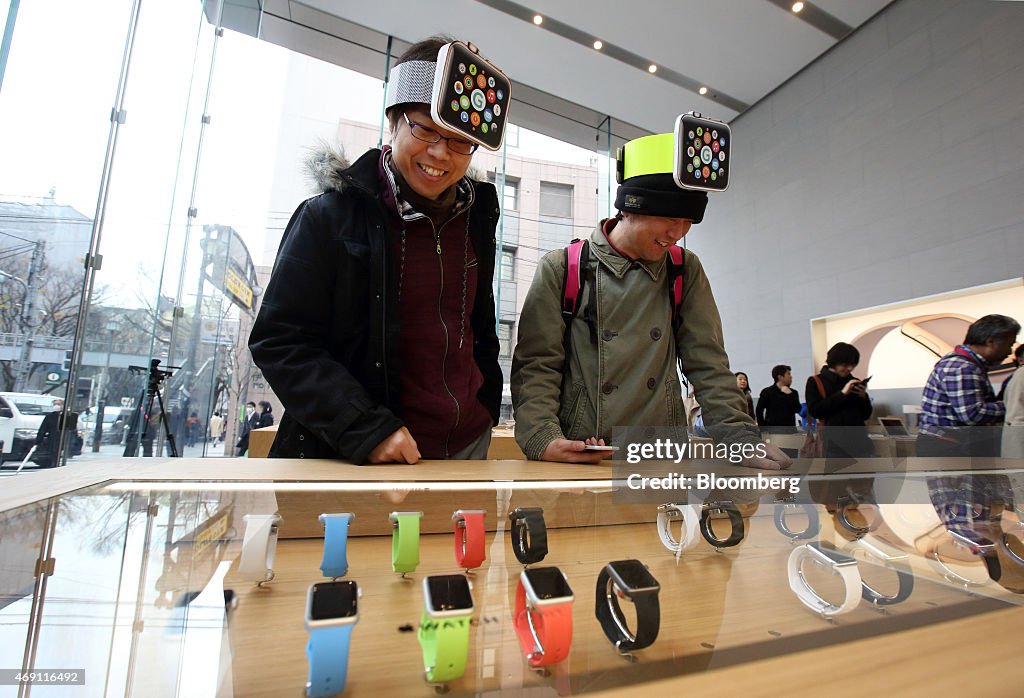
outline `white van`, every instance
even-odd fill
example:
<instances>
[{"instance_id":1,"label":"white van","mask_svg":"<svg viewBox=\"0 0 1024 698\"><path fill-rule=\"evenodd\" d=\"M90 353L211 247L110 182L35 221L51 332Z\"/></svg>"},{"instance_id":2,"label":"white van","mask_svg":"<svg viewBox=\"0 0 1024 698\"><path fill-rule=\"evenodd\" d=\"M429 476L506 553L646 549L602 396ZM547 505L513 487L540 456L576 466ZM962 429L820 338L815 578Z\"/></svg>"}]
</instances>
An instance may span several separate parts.
<instances>
[{"instance_id":1,"label":"white van","mask_svg":"<svg viewBox=\"0 0 1024 698\"><path fill-rule=\"evenodd\" d=\"M60 396L35 394L1 392L0 397L0 440L3 444L0 460L22 460L36 440L37 433L46 413L54 411L53 401Z\"/></svg>"}]
</instances>

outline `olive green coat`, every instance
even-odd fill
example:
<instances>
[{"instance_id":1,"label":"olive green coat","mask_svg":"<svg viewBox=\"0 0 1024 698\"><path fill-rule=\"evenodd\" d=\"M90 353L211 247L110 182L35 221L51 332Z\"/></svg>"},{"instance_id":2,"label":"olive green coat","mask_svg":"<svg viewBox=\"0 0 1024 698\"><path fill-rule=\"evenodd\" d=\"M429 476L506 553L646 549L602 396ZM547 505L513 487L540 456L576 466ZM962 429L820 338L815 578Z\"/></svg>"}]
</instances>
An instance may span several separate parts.
<instances>
[{"instance_id":1,"label":"olive green coat","mask_svg":"<svg viewBox=\"0 0 1024 698\"><path fill-rule=\"evenodd\" d=\"M511 378L516 440L528 458L537 460L552 441L561 437L580 441L592 436L611 441L613 427L628 426L686 427L686 416L676 364L678 358L688 379L694 384L706 427L717 442L760 443L758 428L748 415L725 351L720 318L705 271L696 255L684 249L684 282L680 329L673 338L667 276L667 255L657 262L632 262L615 252L599 227L590 237L589 274L573 324L570 361L564 362L562 303L565 250L555 250L542 257L521 313ZM582 316L596 277L597 346L591 342L590 330Z\"/></svg>"}]
</instances>

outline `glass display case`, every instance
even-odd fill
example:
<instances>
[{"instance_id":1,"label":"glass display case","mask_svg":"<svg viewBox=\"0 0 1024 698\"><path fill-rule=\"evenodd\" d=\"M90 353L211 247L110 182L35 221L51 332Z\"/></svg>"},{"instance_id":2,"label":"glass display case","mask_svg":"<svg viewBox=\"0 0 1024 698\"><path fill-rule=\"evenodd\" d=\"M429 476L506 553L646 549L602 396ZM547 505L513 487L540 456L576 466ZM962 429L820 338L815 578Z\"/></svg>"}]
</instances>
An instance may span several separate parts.
<instances>
[{"instance_id":1,"label":"glass display case","mask_svg":"<svg viewBox=\"0 0 1024 698\"><path fill-rule=\"evenodd\" d=\"M1024 533L1019 520L1022 470L922 472L892 477L862 472L846 477L807 476L795 488L691 490L656 502L622 503L608 469L536 464L530 480L508 480L509 465L483 462L434 480L429 465L396 469L304 464L309 479L253 473L263 480L188 478L175 463L173 479L127 475L3 511L0 544L0 669L39 677L0 685L1 696L298 696L310 681L313 696L343 686L346 695L429 696L440 690L454 694L571 695L605 691L644 690L646 684L862 641L880 642L917 627L944 633L947 622L1006 612L1024 601ZM907 648L908 661L917 662L920 649Z\"/></svg>"}]
</instances>

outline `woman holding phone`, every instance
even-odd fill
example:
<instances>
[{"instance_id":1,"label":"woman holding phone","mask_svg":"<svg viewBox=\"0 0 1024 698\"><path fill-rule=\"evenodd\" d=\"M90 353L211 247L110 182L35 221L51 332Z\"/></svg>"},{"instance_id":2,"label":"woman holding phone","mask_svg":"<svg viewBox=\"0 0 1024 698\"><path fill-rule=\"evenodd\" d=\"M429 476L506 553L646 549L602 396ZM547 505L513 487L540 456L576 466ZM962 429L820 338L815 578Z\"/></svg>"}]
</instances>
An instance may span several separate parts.
<instances>
[{"instance_id":1,"label":"woman holding phone","mask_svg":"<svg viewBox=\"0 0 1024 698\"><path fill-rule=\"evenodd\" d=\"M829 348L825 364L817 375L808 379L805 390L808 412L813 418L824 424L825 458L874 457L875 451L867 433L866 422L872 414L872 405L865 386L871 377L861 380L852 375L859 362L860 352L851 344L840 342Z\"/></svg>"}]
</instances>

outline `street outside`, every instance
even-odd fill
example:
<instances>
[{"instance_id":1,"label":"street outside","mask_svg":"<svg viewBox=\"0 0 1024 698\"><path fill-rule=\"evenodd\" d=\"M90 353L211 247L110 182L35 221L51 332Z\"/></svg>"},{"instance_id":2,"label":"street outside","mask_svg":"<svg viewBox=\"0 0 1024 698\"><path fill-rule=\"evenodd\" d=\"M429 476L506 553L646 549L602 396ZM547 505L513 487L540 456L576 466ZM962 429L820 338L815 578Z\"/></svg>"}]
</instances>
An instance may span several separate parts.
<instances>
[{"instance_id":1,"label":"street outside","mask_svg":"<svg viewBox=\"0 0 1024 698\"><path fill-rule=\"evenodd\" d=\"M120 444L103 444L98 452L93 452L90 445L85 447L82 454L69 459L68 466L72 466L82 463L101 460L108 461L123 458L124 446ZM195 446L186 446L183 450L183 457L189 458L212 457L225 457L225 444L221 443L214 445L197 442ZM0 478L16 474L21 461L5 461L0 468ZM48 470L30 462L23 467L22 474L34 471L43 471ZM232 451L229 447L227 455L233 455Z\"/></svg>"}]
</instances>

